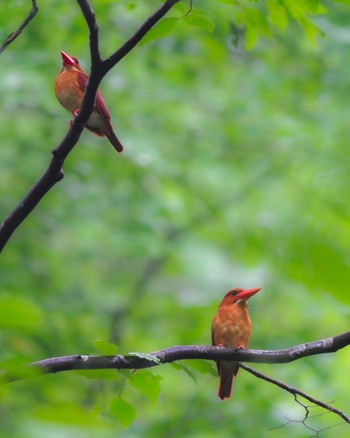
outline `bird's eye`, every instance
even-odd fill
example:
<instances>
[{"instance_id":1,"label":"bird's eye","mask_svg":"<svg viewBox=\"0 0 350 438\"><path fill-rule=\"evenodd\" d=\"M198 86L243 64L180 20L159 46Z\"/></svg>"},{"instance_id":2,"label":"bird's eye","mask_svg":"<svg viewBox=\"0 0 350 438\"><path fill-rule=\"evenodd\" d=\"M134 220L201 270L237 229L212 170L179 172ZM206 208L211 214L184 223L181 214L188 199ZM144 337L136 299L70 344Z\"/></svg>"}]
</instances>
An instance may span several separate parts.
<instances>
[{"instance_id":1,"label":"bird's eye","mask_svg":"<svg viewBox=\"0 0 350 438\"><path fill-rule=\"evenodd\" d=\"M231 296L236 296L238 292L236 291L232 291L231 294Z\"/></svg>"}]
</instances>

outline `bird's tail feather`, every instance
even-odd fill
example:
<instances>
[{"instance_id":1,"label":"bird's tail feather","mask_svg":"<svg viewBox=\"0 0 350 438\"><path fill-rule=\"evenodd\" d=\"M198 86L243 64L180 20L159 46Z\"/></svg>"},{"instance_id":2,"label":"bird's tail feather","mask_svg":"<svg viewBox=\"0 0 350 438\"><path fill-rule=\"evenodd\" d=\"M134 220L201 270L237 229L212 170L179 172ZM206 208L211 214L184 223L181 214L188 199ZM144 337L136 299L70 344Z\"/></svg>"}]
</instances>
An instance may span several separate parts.
<instances>
[{"instance_id":1,"label":"bird's tail feather","mask_svg":"<svg viewBox=\"0 0 350 438\"><path fill-rule=\"evenodd\" d=\"M123 147L121 143L117 137L112 129L107 131L105 131L105 134L112 145L120 154L123 150Z\"/></svg>"},{"instance_id":2,"label":"bird's tail feather","mask_svg":"<svg viewBox=\"0 0 350 438\"><path fill-rule=\"evenodd\" d=\"M218 393L219 398L222 400L230 398L232 389L233 377L233 373L228 374L226 373L220 377L220 383Z\"/></svg>"},{"instance_id":3,"label":"bird's tail feather","mask_svg":"<svg viewBox=\"0 0 350 438\"><path fill-rule=\"evenodd\" d=\"M124 148L115 134L111 126L108 126L103 129L93 127L86 125L85 126L85 127L96 135L101 137L106 136L114 148L120 153L122 152Z\"/></svg>"}]
</instances>

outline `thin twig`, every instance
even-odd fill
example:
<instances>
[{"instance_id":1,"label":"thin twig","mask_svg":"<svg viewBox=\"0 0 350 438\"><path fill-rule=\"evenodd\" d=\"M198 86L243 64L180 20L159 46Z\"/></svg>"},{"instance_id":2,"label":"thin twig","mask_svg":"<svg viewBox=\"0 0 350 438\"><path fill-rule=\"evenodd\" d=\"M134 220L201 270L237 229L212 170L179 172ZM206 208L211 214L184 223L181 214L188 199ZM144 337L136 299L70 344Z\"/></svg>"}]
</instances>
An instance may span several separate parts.
<instances>
[{"instance_id":1,"label":"thin twig","mask_svg":"<svg viewBox=\"0 0 350 438\"><path fill-rule=\"evenodd\" d=\"M164 17L167 13L173 6L182 0L166 0L163 4L155 13L151 15L129 39L117 50L113 53L110 57L103 61L104 69L107 72L129 53L142 39L148 32L160 19Z\"/></svg>"},{"instance_id":2,"label":"thin twig","mask_svg":"<svg viewBox=\"0 0 350 438\"><path fill-rule=\"evenodd\" d=\"M32 0L32 7L27 16L20 26L19 25L18 29L11 33L6 39L0 47L0 54L21 34L24 29L35 16L38 12L38 7L36 3L36 0Z\"/></svg>"},{"instance_id":3,"label":"thin twig","mask_svg":"<svg viewBox=\"0 0 350 438\"><path fill-rule=\"evenodd\" d=\"M316 405L321 407L339 416L348 423L350 423L350 417L343 412L307 394L276 379L270 377L264 374L259 372L252 368L246 365L241 363L240 367L257 377L257 378L262 379L279 387L290 393L294 396L296 401L303 406L306 410L306 418L309 412L308 407L298 401L297 396L300 396Z\"/></svg>"}]
</instances>

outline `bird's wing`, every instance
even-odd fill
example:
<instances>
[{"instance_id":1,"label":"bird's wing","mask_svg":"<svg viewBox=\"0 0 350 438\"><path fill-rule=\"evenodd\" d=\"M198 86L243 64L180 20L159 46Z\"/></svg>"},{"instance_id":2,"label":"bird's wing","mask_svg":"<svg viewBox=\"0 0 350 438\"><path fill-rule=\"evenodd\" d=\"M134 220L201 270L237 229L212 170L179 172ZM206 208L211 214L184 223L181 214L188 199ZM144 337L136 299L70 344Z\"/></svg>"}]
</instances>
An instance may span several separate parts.
<instances>
[{"instance_id":1,"label":"bird's wing","mask_svg":"<svg viewBox=\"0 0 350 438\"><path fill-rule=\"evenodd\" d=\"M96 108L103 118L109 121L111 117L103 98L99 90L98 89L96 96L95 106Z\"/></svg>"},{"instance_id":2,"label":"bird's wing","mask_svg":"<svg viewBox=\"0 0 350 438\"><path fill-rule=\"evenodd\" d=\"M105 120L109 121L110 119L110 114L105 103L103 98L99 90L97 90L95 102L95 107L97 110ZM88 80L88 76L86 73L82 72L79 71L77 75L77 81L82 91L85 92L86 85Z\"/></svg>"},{"instance_id":3,"label":"bird's wing","mask_svg":"<svg viewBox=\"0 0 350 438\"><path fill-rule=\"evenodd\" d=\"M214 335L215 333L212 327L211 334L212 346L215 346Z\"/></svg>"},{"instance_id":4,"label":"bird's wing","mask_svg":"<svg viewBox=\"0 0 350 438\"><path fill-rule=\"evenodd\" d=\"M212 328L211 332L212 344L214 347L215 345L215 332ZM218 374L220 377L220 363L221 362L217 361L216 362Z\"/></svg>"},{"instance_id":5,"label":"bird's wing","mask_svg":"<svg viewBox=\"0 0 350 438\"><path fill-rule=\"evenodd\" d=\"M88 80L88 75L85 73L80 71L78 72L77 73L77 80L78 84L80 87L81 91L85 92L86 85Z\"/></svg>"}]
</instances>

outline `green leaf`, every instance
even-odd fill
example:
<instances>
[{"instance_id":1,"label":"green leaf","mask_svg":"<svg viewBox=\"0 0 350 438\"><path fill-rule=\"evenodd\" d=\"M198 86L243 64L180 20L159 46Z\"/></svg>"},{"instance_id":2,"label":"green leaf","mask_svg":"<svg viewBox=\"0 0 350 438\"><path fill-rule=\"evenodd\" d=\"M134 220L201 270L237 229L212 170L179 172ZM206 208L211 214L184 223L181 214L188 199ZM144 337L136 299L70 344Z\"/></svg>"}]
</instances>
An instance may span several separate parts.
<instances>
[{"instance_id":1,"label":"green leaf","mask_svg":"<svg viewBox=\"0 0 350 438\"><path fill-rule=\"evenodd\" d=\"M187 8L183 5L184 4L180 2L176 4L173 7L174 10L176 10L180 11L183 15L186 14L189 8L187 6Z\"/></svg>"},{"instance_id":2,"label":"green leaf","mask_svg":"<svg viewBox=\"0 0 350 438\"><path fill-rule=\"evenodd\" d=\"M0 363L0 367L2 371L0 373L0 384L8 384L11 379L25 379L39 376L43 374L45 371L37 367L32 366L28 366L27 360L23 358L19 359L18 357L13 359L2 361Z\"/></svg>"},{"instance_id":3,"label":"green leaf","mask_svg":"<svg viewBox=\"0 0 350 438\"><path fill-rule=\"evenodd\" d=\"M313 43L315 43L316 36L323 35L323 34L317 26L312 22L309 20L305 19L301 21L301 24L304 30L305 34L309 40L310 41Z\"/></svg>"},{"instance_id":4,"label":"green leaf","mask_svg":"<svg viewBox=\"0 0 350 438\"><path fill-rule=\"evenodd\" d=\"M271 31L268 25L267 20L264 14L258 10L253 8L245 7L241 8L240 12L237 16L236 20L238 24L243 24L246 26L245 43L247 50L252 50L254 47L257 39L260 34L266 37L271 37Z\"/></svg>"},{"instance_id":5,"label":"green leaf","mask_svg":"<svg viewBox=\"0 0 350 438\"><path fill-rule=\"evenodd\" d=\"M283 31L287 28L288 24L288 15L286 10L282 3L278 0L268 0L267 4L269 11L268 18L269 22L275 26L277 28Z\"/></svg>"},{"instance_id":6,"label":"green leaf","mask_svg":"<svg viewBox=\"0 0 350 438\"><path fill-rule=\"evenodd\" d=\"M134 408L126 401L119 397L112 400L109 406L110 411L113 416L119 421L122 426L126 429L131 425L134 420L136 416L136 412Z\"/></svg>"},{"instance_id":7,"label":"green leaf","mask_svg":"<svg viewBox=\"0 0 350 438\"><path fill-rule=\"evenodd\" d=\"M155 375L150 372L146 370L139 370L131 375L129 380L133 387L137 389L147 398L154 403L157 401L160 391L161 387L160 382L163 378L159 375Z\"/></svg>"},{"instance_id":8,"label":"green leaf","mask_svg":"<svg viewBox=\"0 0 350 438\"><path fill-rule=\"evenodd\" d=\"M248 51L253 49L256 43L258 37L258 33L256 28L250 26L246 28L245 39L245 46Z\"/></svg>"},{"instance_id":9,"label":"green leaf","mask_svg":"<svg viewBox=\"0 0 350 438\"><path fill-rule=\"evenodd\" d=\"M209 373L212 374L214 369L212 364L208 361L199 359L197 360L192 360L186 361L187 366L188 366L201 373L201 374L205 374Z\"/></svg>"},{"instance_id":10,"label":"green leaf","mask_svg":"<svg viewBox=\"0 0 350 438\"><path fill-rule=\"evenodd\" d=\"M77 406L73 403L66 400L65 402L44 406L39 406L37 405L32 416L46 422L57 423L61 425L79 426L84 427L95 426L101 422L90 410L85 407L81 407Z\"/></svg>"},{"instance_id":11,"label":"green leaf","mask_svg":"<svg viewBox=\"0 0 350 438\"><path fill-rule=\"evenodd\" d=\"M101 354L106 355L116 355L119 347L112 343L110 343L104 340L95 340L94 342L93 340L93 345L97 351L98 350Z\"/></svg>"},{"instance_id":12,"label":"green leaf","mask_svg":"<svg viewBox=\"0 0 350 438\"><path fill-rule=\"evenodd\" d=\"M171 363L170 365L176 370L185 372L194 382L198 382L197 381L195 374L186 366L182 364L178 363Z\"/></svg>"},{"instance_id":13,"label":"green leaf","mask_svg":"<svg viewBox=\"0 0 350 438\"><path fill-rule=\"evenodd\" d=\"M319 12L320 8L324 8L320 4L319 0L284 0L284 4L289 11L292 17L298 21L304 18L308 14L314 14Z\"/></svg>"},{"instance_id":14,"label":"green leaf","mask_svg":"<svg viewBox=\"0 0 350 438\"><path fill-rule=\"evenodd\" d=\"M256 27L258 31L258 33L262 35L267 37L271 36L271 31L269 27L267 22L266 17L262 12L256 9L250 8L246 8L248 23Z\"/></svg>"},{"instance_id":15,"label":"green leaf","mask_svg":"<svg viewBox=\"0 0 350 438\"><path fill-rule=\"evenodd\" d=\"M15 329L29 331L36 331L43 323L43 316L41 310L31 301L25 298L14 297L10 296L0 297L0 328L5 329Z\"/></svg>"},{"instance_id":16,"label":"green leaf","mask_svg":"<svg viewBox=\"0 0 350 438\"><path fill-rule=\"evenodd\" d=\"M184 22L189 25L194 26L196 26L211 33L213 33L215 28L215 26L213 22L206 17L200 14L191 13L191 14L185 16L184 18Z\"/></svg>"},{"instance_id":17,"label":"green leaf","mask_svg":"<svg viewBox=\"0 0 350 438\"><path fill-rule=\"evenodd\" d=\"M169 35L174 29L178 21L178 18L165 18L156 24L145 36L141 41L139 44L141 46L151 41L158 39L163 38Z\"/></svg>"},{"instance_id":18,"label":"green leaf","mask_svg":"<svg viewBox=\"0 0 350 438\"><path fill-rule=\"evenodd\" d=\"M116 370L108 369L102 369L100 370L77 370L77 374L78 374L90 379L113 380L118 380L119 378L119 374Z\"/></svg>"},{"instance_id":19,"label":"green leaf","mask_svg":"<svg viewBox=\"0 0 350 438\"><path fill-rule=\"evenodd\" d=\"M215 363L211 361L203 361L206 363L207 367L207 373L208 373L216 378L218 374L217 368Z\"/></svg>"},{"instance_id":20,"label":"green leaf","mask_svg":"<svg viewBox=\"0 0 350 438\"><path fill-rule=\"evenodd\" d=\"M130 1L125 3L125 7L129 10L131 10L135 9L135 8L137 5L135 1Z\"/></svg>"},{"instance_id":21,"label":"green leaf","mask_svg":"<svg viewBox=\"0 0 350 438\"><path fill-rule=\"evenodd\" d=\"M319 0L303 0L304 5L306 10L311 13L316 13L319 7Z\"/></svg>"},{"instance_id":22,"label":"green leaf","mask_svg":"<svg viewBox=\"0 0 350 438\"><path fill-rule=\"evenodd\" d=\"M159 358L153 355L144 353L135 352L131 352L127 354L133 356L134 356L145 359L149 361L153 362L157 364L160 364L161 362Z\"/></svg>"}]
</instances>

